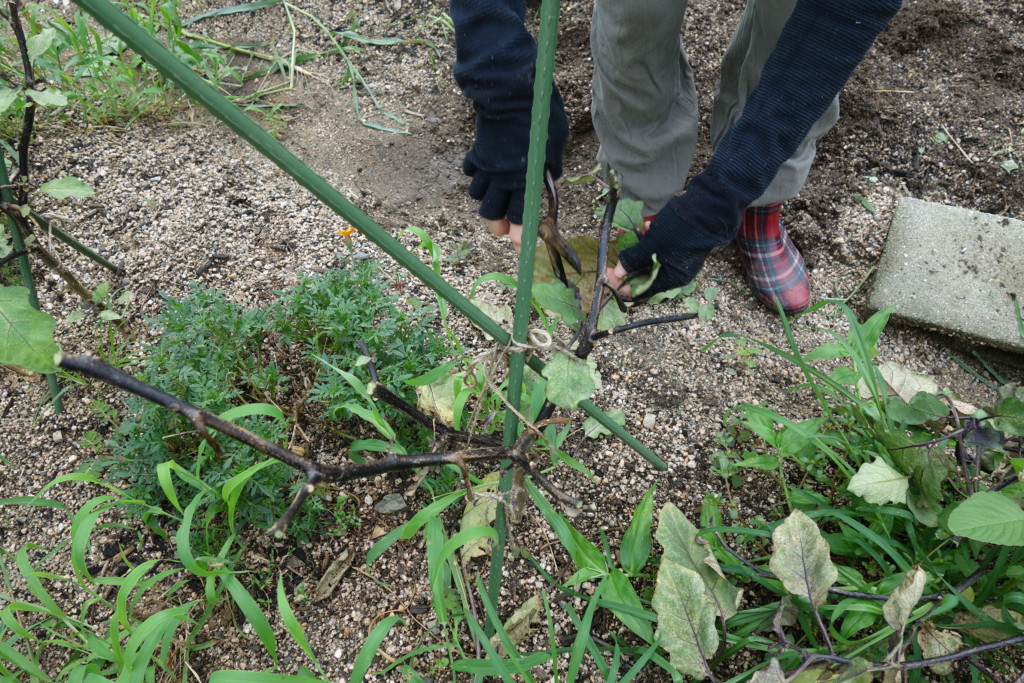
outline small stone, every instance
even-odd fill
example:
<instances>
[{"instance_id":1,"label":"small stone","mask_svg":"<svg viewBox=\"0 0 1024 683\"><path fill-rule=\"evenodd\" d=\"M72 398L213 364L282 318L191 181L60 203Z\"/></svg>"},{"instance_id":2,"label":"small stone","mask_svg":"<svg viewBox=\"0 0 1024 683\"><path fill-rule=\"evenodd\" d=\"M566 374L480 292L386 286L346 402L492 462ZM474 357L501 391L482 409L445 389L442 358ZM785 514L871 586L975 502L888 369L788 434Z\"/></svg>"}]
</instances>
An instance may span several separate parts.
<instances>
[{"instance_id":1,"label":"small stone","mask_svg":"<svg viewBox=\"0 0 1024 683\"><path fill-rule=\"evenodd\" d=\"M293 569L298 569L304 566L305 562L301 559L294 555L290 555L285 562L286 567Z\"/></svg>"},{"instance_id":2,"label":"small stone","mask_svg":"<svg viewBox=\"0 0 1024 683\"><path fill-rule=\"evenodd\" d=\"M333 654L333 655L335 659L341 659L343 653L342 652L341 648L337 648Z\"/></svg>"},{"instance_id":3,"label":"small stone","mask_svg":"<svg viewBox=\"0 0 1024 683\"><path fill-rule=\"evenodd\" d=\"M656 417L653 413L649 413L644 416L642 424L645 429L652 429L654 426L656 421Z\"/></svg>"},{"instance_id":4,"label":"small stone","mask_svg":"<svg viewBox=\"0 0 1024 683\"><path fill-rule=\"evenodd\" d=\"M52 435L52 440L59 443L63 441L63 435L61 430L56 430Z\"/></svg>"},{"instance_id":5,"label":"small stone","mask_svg":"<svg viewBox=\"0 0 1024 683\"><path fill-rule=\"evenodd\" d=\"M401 494L392 493L386 495L374 506L374 510L380 514L390 514L404 510L407 506L405 499Z\"/></svg>"}]
</instances>

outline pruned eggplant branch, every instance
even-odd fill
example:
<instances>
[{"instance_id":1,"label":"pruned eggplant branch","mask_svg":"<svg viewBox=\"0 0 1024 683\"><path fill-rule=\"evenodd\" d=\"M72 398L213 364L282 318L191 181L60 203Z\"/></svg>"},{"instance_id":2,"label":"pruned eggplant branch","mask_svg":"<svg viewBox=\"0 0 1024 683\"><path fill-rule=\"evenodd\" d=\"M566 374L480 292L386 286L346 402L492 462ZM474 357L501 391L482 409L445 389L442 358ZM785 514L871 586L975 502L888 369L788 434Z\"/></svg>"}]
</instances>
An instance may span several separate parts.
<instances>
[{"instance_id":1,"label":"pruned eggplant branch","mask_svg":"<svg viewBox=\"0 0 1024 683\"><path fill-rule=\"evenodd\" d=\"M214 430L249 446L305 474L306 480L285 512L268 531L276 536L283 536L303 503L319 484L342 484L350 481L371 478L377 475L426 467L453 465L465 473L471 463L507 460L524 469L541 487L562 504L574 506L579 504L578 500L562 492L540 473L529 454L536 437L527 430L513 446L495 446L397 456L393 454L372 461L336 466L324 464L301 456L235 424L143 382L92 356L62 356L58 365L63 369L80 373L134 394L181 415L191 423L201 437L219 454L219 449L209 430Z\"/></svg>"}]
</instances>

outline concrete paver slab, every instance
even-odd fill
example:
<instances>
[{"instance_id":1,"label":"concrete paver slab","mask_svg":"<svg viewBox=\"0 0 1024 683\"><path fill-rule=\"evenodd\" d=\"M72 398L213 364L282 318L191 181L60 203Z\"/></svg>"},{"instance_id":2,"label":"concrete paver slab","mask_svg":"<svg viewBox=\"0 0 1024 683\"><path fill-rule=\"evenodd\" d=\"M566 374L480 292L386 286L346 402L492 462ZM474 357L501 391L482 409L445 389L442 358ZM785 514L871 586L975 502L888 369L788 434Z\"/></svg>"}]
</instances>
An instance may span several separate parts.
<instances>
[{"instance_id":1,"label":"concrete paver slab","mask_svg":"<svg viewBox=\"0 0 1024 683\"><path fill-rule=\"evenodd\" d=\"M874 311L893 305L893 316L908 322L1024 354L1024 344L1018 324L1015 296L1024 304L1024 221L902 197L893 219L868 302Z\"/></svg>"}]
</instances>

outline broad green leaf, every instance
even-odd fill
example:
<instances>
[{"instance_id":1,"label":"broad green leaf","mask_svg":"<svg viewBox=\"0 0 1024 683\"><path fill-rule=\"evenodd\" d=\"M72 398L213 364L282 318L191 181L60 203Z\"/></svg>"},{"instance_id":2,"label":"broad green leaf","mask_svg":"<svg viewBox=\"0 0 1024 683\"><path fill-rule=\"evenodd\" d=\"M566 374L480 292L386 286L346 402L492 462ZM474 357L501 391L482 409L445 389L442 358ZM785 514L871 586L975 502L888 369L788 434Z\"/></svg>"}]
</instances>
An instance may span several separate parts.
<instances>
[{"instance_id":1,"label":"broad green leaf","mask_svg":"<svg viewBox=\"0 0 1024 683\"><path fill-rule=\"evenodd\" d=\"M634 512L629 526L624 534L619 554L620 564L627 575L637 575L648 562L652 545L651 532L653 524L653 496L655 488L653 484L645 493Z\"/></svg>"},{"instance_id":2,"label":"broad green leaf","mask_svg":"<svg viewBox=\"0 0 1024 683\"><path fill-rule=\"evenodd\" d=\"M504 622L503 627L509 639L513 645L518 646L529 635L533 622L539 618L543 611L543 606L540 595L536 594L522 605ZM504 649L500 635L496 633L490 638L490 644L501 653Z\"/></svg>"},{"instance_id":3,"label":"broad green leaf","mask_svg":"<svg viewBox=\"0 0 1024 683\"><path fill-rule=\"evenodd\" d=\"M755 672L750 680L750 683L786 683L787 679L777 659L773 657L768 666Z\"/></svg>"},{"instance_id":4,"label":"broad green leaf","mask_svg":"<svg viewBox=\"0 0 1024 683\"><path fill-rule=\"evenodd\" d=\"M894 421L910 425L916 425L923 424L928 421L942 418L948 416L950 412L949 406L933 394L925 392L919 392L908 403L898 396L890 396L886 402L886 412Z\"/></svg>"},{"instance_id":5,"label":"broad green leaf","mask_svg":"<svg viewBox=\"0 0 1024 683\"><path fill-rule=\"evenodd\" d=\"M927 578L926 572L916 566L906 573L900 585L890 596L883 606L883 614L886 621L891 628L898 633L902 632L907 625L914 609L920 600L923 593Z\"/></svg>"},{"instance_id":6,"label":"broad green leaf","mask_svg":"<svg viewBox=\"0 0 1024 683\"><path fill-rule=\"evenodd\" d=\"M875 429L875 437L887 450L897 469L910 474L910 492L908 498L908 506L920 523L932 527L937 525L943 499L943 485L951 470L949 459L942 450L916 446L915 441L902 430L891 430L878 422Z\"/></svg>"},{"instance_id":7,"label":"broad green leaf","mask_svg":"<svg viewBox=\"0 0 1024 683\"><path fill-rule=\"evenodd\" d=\"M109 281L104 281L99 284L96 287L93 291L91 297L91 301L95 304L99 304L108 296L111 284Z\"/></svg>"},{"instance_id":8,"label":"broad green leaf","mask_svg":"<svg viewBox=\"0 0 1024 683\"><path fill-rule=\"evenodd\" d=\"M812 452L815 448L814 444L823 430L827 418L822 417L803 420L799 422L787 422L784 429L779 432L776 446L780 457L794 457L807 452Z\"/></svg>"},{"instance_id":9,"label":"broad green leaf","mask_svg":"<svg viewBox=\"0 0 1024 683\"><path fill-rule=\"evenodd\" d=\"M1024 546L1024 510L1012 500L996 492L978 492L971 496L950 513L948 520L948 528L951 533L982 542L1013 546Z\"/></svg>"},{"instance_id":10,"label":"broad green leaf","mask_svg":"<svg viewBox=\"0 0 1024 683\"><path fill-rule=\"evenodd\" d=\"M30 62L35 63L36 59L40 56L53 44L57 37L57 31L54 27L49 27L36 34L28 37L26 41L26 46Z\"/></svg>"},{"instance_id":11,"label":"broad green leaf","mask_svg":"<svg viewBox=\"0 0 1024 683\"><path fill-rule=\"evenodd\" d=\"M63 92L57 88L53 87L49 87L41 91L30 91L30 97L33 102L43 106L65 106L67 103L67 99Z\"/></svg>"},{"instance_id":12,"label":"broad green leaf","mask_svg":"<svg viewBox=\"0 0 1024 683\"><path fill-rule=\"evenodd\" d=\"M0 114L6 111L17 99L19 94L19 90L6 87L0 87Z\"/></svg>"},{"instance_id":13,"label":"broad green leaf","mask_svg":"<svg viewBox=\"0 0 1024 683\"><path fill-rule=\"evenodd\" d=\"M628 229L622 234L615 239L620 252L630 248L639 243L639 238L636 233Z\"/></svg>"},{"instance_id":14,"label":"broad green leaf","mask_svg":"<svg viewBox=\"0 0 1024 683\"><path fill-rule=\"evenodd\" d=\"M1014 396L1010 396L1001 400L995 409L997 417L993 417L992 424L996 429L1010 435L1024 435L1024 401Z\"/></svg>"},{"instance_id":15,"label":"broad green leaf","mask_svg":"<svg viewBox=\"0 0 1024 683\"><path fill-rule=\"evenodd\" d=\"M601 424L598 420L592 417L587 417L583 423L584 436L591 439L596 439L603 435L610 435L613 433ZM605 412L615 423L621 426L625 426L626 420L625 413L620 409L611 409Z\"/></svg>"},{"instance_id":16,"label":"broad green leaf","mask_svg":"<svg viewBox=\"0 0 1024 683\"><path fill-rule=\"evenodd\" d=\"M778 470L780 461L775 455L765 454L759 454L742 460L736 463L737 467L751 468L766 471Z\"/></svg>"},{"instance_id":17,"label":"broad green leaf","mask_svg":"<svg viewBox=\"0 0 1024 683\"><path fill-rule=\"evenodd\" d=\"M713 656L718 644L718 634L714 624L718 613L715 606L704 589L703 579L696 572L665 555L659 570L652 605L659 617L657 629L660 643L669 653L671 664L684 674L702 680L707 677L708 669L707 661Z\"/></svg>"},{"instance_id":18,"label":"broad green leaf","mask_svg":"<svg viewBox=\"0 0 1024 683\"><path fill-rule=\"evenodd\" d=\"M75 177L69 176L65 176L43 183L38 190L57 199L63 199L68 197L83 198L89 197L95 194L94 190L88 185Z\"/></svg>"},{"instance_id":19,"label":"broad green leaf","mask_svg":"<svg viewBox=\"0 0 1024 683\"><path fill-rule=\"evenodd\" d=\"M533 288L532 296L539 306L552 315L559 316L568 326L573 327L583 319L580 302L577 301L575 292L560 282L537 283Z\"/></svg>"},{"instance_id":20,"label":"broad green leaf","mask_svg":"<svg viewBox=\"0 0 1024 683\"><path fill-rule=\"evenodd\" d=\"M877 343L892 313L893 307L889 307L875 313L865 322L856 326L851 335L856 334L866 345L872 358L877 357Z\"/></svg>"},{"instance_id":21,"label":"broad green leaf","mask_svg":"<svg viewBox=\"0 0 1024 683\"><path fill-rule=\"evenodd\" d=\"M568 410L576 409L580 401L589 399L601 386L601 378L595 361L579 359L562 352L556 352L544 369L542 375L549 380L544 392L546 397L559 407Z\"/></svg>"},{"instance_id":22,"label":"broad green leaf","mask_svg":"<svg viewBox=\"0 0 1024 683\"><path fill-rule=\"evenodd\" d=\"M685 297L683 304L683 308L692 313L697 308L696 299L691 296L696 289L696 282L691 282L689 284L667 290L656 294L650 297L648 301L648 305L656 305L665 301L679 299Z\"/></svg>"},{"instance_id":23,"label":"broad green leaf","mask_svg":"<svg viewBox=\"0 0 1024 683\"><path fill-rule=\"evenodd\" d=\"M644 219L643 214L643 202L638 200L623 199L619 199L616 206L616 210L612 223L613 228L623 229L628 232L637 231L642 231Z\"/></svg>"},{"instance_id":24,"label":"broad green leaf","mask_svg":"<svg viewBox=\"0 0 1024 683\"><path fill-rule=\"evenodd\" d=\"M881 458L877 458L872 462L863 464L849 481L848 490L852 493L862 497L866 502L877 505L892 503L906 503L909 489L909 477L896 470Z\"/></svg>"},{"instance_id":25,"label":"broad green leaf","mask_svg":"<svg viewBox=\"0 0 1024 683\"><path fill-rule=\"evenodd\" d=\"M824 343L804 355L804 360L808 361L819 360L823 360L849 357L849 351L845 346L835 343Z\"/></svg>"},{"instance_id":26,"label":"broad green leaf","mask_svg":"<svg viewBox=\"0 0 1024 683\"><path fill-rule=\"evenodd\" d=\"M955 653L962 647L963 640L961 635L955 631L935 628L930 622L924 624L917 634L917 640L922 650L922 659L931 659ZM940 675L948 675L952 673L953 662L947 662L928 666L929 670Z\"/></svg>"},{"instance_id":27,"label":"broad green leaf","mask_svg":"<svg viewBox=\"0 0 1024 683\"><path fill-rule=\"evenodd\" d=\"M727 580L706 543L697 537L697 529L677 507L670 503L662 507L656 536L664 551L664 559L672 561L695 572L701 578L702 583L717 611L727 620L736 613L742 598L742 591L734 586Z\"/></svg>"},{"instance_id":28,"label":"broad green leaf","mask_svg":"<svg viewBox=\"0 0 1024 683\"><path fill-rule=\"evenodd\" d=\"M472 500L467 499L461 521L460 529L465 530L477 527L490 527L496 518L497 501L494 495L497 491L500 473L492 472L482 478L486 485L474 487L474 496ZM467 542L461 549L461 561L463 568L474 558L490 555L493 544L493 538L487 537L480 537Z\"/></svg>"},{"instance_id":29,"label":"broad green leaf","mask_svg":"<svg viewBox=\"0 0 1024 683\"><path fill-rule=\"evenodd\" d=\"M0 365L11 365L18 366L30 371L46 374L57 371L55 356L59 351L59 347L53 340L55 321L51 316L32 307L29 303L29 290L23 287L0 287Z\"/></svg>"},{"instance_id":30,"label":"broad green leaf","mask_svg":"<svg viewBox=\"0 0 1024 683\"><path fill-rule=\"evenodd\" d=\"M791 594L805 597L816 607L820 607L826 600L828 589L837 581L838 573L829 556L829 547L817 526L806 514L799 510L794 510L784 522L775 528L772 537L775 548L769 563L771 569Z\"/></svg>"},{"instance_id":31,"label":"broad green leaf","mask_svg":"<svg viewBox=\"0 0 1024 683\"><path fill-rule=\"evenodd\" d=\"M602 308L598 317L597 326L599 330L609 330L627 324L627 317L625 312L621 311L614 301L611 301Z\"/></svg>"}]
</instances>

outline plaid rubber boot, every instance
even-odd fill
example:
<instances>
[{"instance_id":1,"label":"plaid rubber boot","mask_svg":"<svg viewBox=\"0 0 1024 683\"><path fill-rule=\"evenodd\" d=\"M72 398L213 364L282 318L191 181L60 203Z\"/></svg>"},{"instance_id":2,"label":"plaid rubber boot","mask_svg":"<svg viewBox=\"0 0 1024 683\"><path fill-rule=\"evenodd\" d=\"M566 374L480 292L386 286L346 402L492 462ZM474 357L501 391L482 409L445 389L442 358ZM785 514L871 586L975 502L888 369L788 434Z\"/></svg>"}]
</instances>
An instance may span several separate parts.
<instances>
[{"instance_id":1,"label":"plaid rubber boot","mask_svg":"<svg viewBox=\"0 0 1024 683\"><path fill-rule=\"evenodd\" d=\"M798 313L810 306L810 284L804 259L787 234L779 219L780 202L763 207L754 207L745 211L742 221L741 229L736 241L751 286L758 297L770 310L777 311L776 298L780 301L784 311L788 314Z\"/></svg>"}]
</instances>

